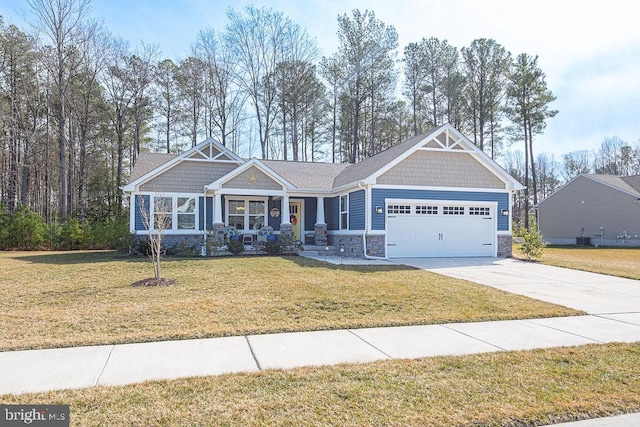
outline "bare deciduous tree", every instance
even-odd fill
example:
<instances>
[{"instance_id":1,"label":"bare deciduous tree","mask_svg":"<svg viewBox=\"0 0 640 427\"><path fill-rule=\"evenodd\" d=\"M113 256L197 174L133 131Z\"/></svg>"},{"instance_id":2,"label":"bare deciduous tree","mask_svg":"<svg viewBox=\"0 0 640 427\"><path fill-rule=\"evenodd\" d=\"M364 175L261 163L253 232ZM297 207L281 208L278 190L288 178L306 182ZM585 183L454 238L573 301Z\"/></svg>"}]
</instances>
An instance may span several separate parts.
<instances>
[{"instance_id":1,"label":"bare deciduous tree","mask_svg":"<svg viewBox=\"0 0 640 427\"><path fill-rule=\"evenodd\" d=\"M58 96L58 129L60 205L59 209L60 217L64 220L69 212L68 200L69 196L69 190L67 180L68 169L67 148L67 133L66 129L68 93L73 73L76 72L79 57L75 53L74 47L80 42L84 34L79 31L89 11L89 0L26 0L36 19L31 24L39 33L47 37L53 45L54 56L48 64Z\"/></svg>"},{"instance_id":2,"label":"bare deciduous tree","mask_svg":"<svg viewBox=\"0 0 640 427\"><path fill-rule=\"evenodd\" d=\"M138 205L141 217L149 239L150 256L152 260L154 275L155 280L161 279L161 261L163 253L162 241L164 230L172 228L172 198L168 197L153 197L153 203L149 195L149 207L145 202L145 197L138 196Z\"/></svg>"}]
</instances>

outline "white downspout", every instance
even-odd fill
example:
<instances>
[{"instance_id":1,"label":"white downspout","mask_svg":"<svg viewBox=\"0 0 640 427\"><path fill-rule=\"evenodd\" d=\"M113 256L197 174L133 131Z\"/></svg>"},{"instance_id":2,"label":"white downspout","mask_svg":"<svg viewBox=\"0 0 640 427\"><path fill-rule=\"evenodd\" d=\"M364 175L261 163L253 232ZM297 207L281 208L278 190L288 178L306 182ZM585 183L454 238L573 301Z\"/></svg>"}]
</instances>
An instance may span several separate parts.
<instances>
[{"instance_id":1,"label":"white downspout","mask_svg":"<svg viewBox=\"0 0 640 427\"><path fill-rule=\"evenodd\" d=\"M388 258L384 257L372 256L368 255L367 250L366 235L370 228L371 218L371 207L368 202L370 198L368 193L368 188L362 187L363 181L358 182L358 187L365 191L365 229L362 234L363 244L363 254L365 259L376 260L385 260Z\"/></svg>"},{"instance_id":2,"label":"white downspout","mask_svg":"<svg viewBox=\"0 0 640 427\"><path fill-rule=\"evenodd\" d=\"M201 248L201 256L203 257L207 256L207 248L206 250L207 242L207 231L206 226L207 222L206 211L206 186L204 192L204 197L203 210L204 208L203 216L204 220L203 229L203 245Z\"/></svg>"}]
</instances>

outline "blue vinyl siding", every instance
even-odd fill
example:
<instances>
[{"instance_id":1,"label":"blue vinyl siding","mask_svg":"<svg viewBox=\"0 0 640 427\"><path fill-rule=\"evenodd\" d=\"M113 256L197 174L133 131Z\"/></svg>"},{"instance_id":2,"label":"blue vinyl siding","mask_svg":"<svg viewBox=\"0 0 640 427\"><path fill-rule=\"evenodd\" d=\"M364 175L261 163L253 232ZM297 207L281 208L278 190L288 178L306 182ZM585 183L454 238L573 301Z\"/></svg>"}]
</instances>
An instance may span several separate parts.
<instances>
[{"instance_id":1,"label":"blue vinyl siding","mask_svg":"<svg viewBox=\"0 0 640 427\"><path fill-rule=\"evenodd\" d=\"M372 199L370 208L372 217L372 230L384 230L385 220L385 214L375 214L375 206L385 206L385 199L414 199L437 200L452 200L467 201L498 202L497 214L497 231L508 231L509 227L508 221L509 217L500 215L501 210L510 208L510 200L509 193L478 192L460 191L443 191L421 190L397 189L374 189L372 191Z\"/></svg>"},{"instance_id":2,"label":"blue vinyl siding","mask_svg":"<svg viewBox=\"0 0 640 427\"><path fill-rule=\"evenodd\" d=\"M214 218L213 203L214 199L211 197L207 197L206 200L206 228L209 230L213 229L213 216Z\"/></svg>"},{"instance_id":3,"label":"blue vinyl siding","mask_svg":"<svg viewBox=\"0 0 640 427\"><path fill-rule=\"evenodd\" d=\"M317 205L317 199L313 197L306 197L304 200L304 213L305 219L304 230L311 231L309 230L314 230L316 221Z\"/></svg>"},{"instance_id":4,"label":"blue vinyl siding","mask_svg":"<svg viewBox=\"0 0 640 427\"><path fill-rule=\"evenodd\" d=\"M281 216L282 218L281 200L274 200L273 197L269 197L268 202L268 213L267 211L268 219L268 225L272 227L274 231L280 231ZM276 217L271 217L270 212L274 207L280 210L280 216Z\"/></svg>"},{"instance_id":5,"label":"blue vinyl siding","mask_svg":"<svg viewBox=\"0 0 640 427\"><path fill-rule=\"evenodd\" d=\"M199 219L198 224L198 229L203 231L204 227L204 213L205 211L204 206L205 204L204 197L199 197L198 200L198 215Z\"/></svg>"},{"instance_id":6,"label":"blue vinyl siding","mask_svg":"<svg viewBox=\"0 0 640 427\"><path fill-rule=\"evenodd\" d=\"M358 190L360 191L353 192L349 194L349 230L365 230L365 190Z\"/></svg>"},{"instance_id":7,"label":"blue vinyl siding","mask_svg":"<svg viewBox=\"0 0 640 427\"><path fill-rule=\"evenodd\" d=\"M205 230L205 202L206 204L206 229L211 231L213 222L213 198L209 197L206 198L206 203L204 196L200 197L199 198L198 204L199 208L199 230Z\"/></svg>"},{"instance_id":8,"label":"blue vinyl siding","mask_svg":"<svg viewBox=\"0 0 640 427\"><path fill-rule=\"evenodd\" d=\"M150 195L145 195L141 196L136 194L135 199L135 207L134 205L135 213L135 220L134 229L138 231L147 230L144 224L144 220L141 213L140 208L140 198L142 198L145 209L148 212L150 205Z\"/></svg>"},{"instance_id":9,"label":"blue vinyl siding","mask_svg":"<svg viewBox=\"0 0 640 427\"><path fill-rule=\"evenodd\" d=\"M339 197L335 197L333 198L325 198L325 220L327 224L327 230L339 230L339 221L340 217L339 206Z\"/></svg>"}]
</instances>

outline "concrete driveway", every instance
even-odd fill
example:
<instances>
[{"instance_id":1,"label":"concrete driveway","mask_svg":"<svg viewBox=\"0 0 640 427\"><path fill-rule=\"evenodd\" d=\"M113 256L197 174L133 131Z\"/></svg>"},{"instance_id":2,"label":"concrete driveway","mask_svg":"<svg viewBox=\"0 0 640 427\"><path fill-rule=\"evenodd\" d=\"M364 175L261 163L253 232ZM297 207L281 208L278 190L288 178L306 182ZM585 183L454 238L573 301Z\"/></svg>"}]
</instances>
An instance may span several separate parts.
<instances>
[{"instance_id":1,"label":"concrete driveway","mask_svg":"<svg viewBox=\"0 0 640 427\"><path fill-rule=\"evenodd\" d=\"M405 259L394 259L394 262L430 271L447 276L464 279L513 293L522 295L584 311L590 314L637 313L640 317L640 281L615 277L506 258L407 258Z\"/></svg>"}]
</instances>

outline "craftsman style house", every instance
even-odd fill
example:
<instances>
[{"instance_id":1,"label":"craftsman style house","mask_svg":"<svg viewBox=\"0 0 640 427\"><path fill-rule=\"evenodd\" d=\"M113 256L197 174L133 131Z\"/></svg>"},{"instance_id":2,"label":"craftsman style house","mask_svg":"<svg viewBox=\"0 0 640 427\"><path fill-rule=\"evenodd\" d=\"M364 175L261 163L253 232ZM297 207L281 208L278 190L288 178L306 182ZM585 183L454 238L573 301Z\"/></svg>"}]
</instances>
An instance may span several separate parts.
<instances>
[{"instance_id":1,"label":"craftsman style house","mask_svg":"<svg viewBox=\"0 0 640 427\"><path fill-rule=\"evenodd\" d=\"M345 256L366 257L435 257L508 256L511 252L511 193L523 187L451 125L445 124L425 134L416 136L356 164L315 163L241 158L211 138L179 155L142 153L123 192L130 197L130 227L132 233L146 234L141 205L151 210L149 217L153 218L155 206L162 206L162 213L171 217L170 228L164 231L165 241L184 242L201 247L207 238L220 238L225 230L234 229L248 245L266 229L275 234L291 233L303 243L344 249Z\"/></svg>"}]
</instances>

